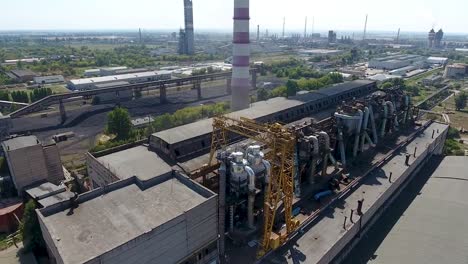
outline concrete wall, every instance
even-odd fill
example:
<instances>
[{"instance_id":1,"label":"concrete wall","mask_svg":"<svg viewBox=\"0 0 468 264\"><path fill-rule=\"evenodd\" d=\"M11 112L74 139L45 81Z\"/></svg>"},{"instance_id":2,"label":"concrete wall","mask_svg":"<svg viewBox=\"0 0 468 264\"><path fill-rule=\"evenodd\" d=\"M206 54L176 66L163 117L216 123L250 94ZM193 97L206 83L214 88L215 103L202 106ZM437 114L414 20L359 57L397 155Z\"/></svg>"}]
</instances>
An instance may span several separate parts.
<instances>
[{"instance_id":1,"label":"concrete wall","mask_svg":"<svg viewBox=\"0 0 468 264\"><path fill-rule=\"evenodd\" d=\"M48 181L57 185L61 182L60 181L64 180L64 173L62 163L60 157L59 151L57 145L53 144L54 145L44 146L43 151L46 164L48 171L48 178L47 176Z\"/></svg>"},{"instance_id":2,"label":"concrete wall","mask_svg":"<svg viewBox=\"0 0 468 264\"><path fill-rule=\"evenodd\" d=\"M50 261L51 264L57 263L58 264L62 264L64 263L60 256L56 247L53 239L50 234L49 230L47 228L44 224L43 219L44 216L37 209L36 212L38 216L38 219L43 237L46 244L47 250L49 255Z\"/></svg>"},{"instance_id":3,"label":"concrete wall","mask_svg":"<svg viewBox=\"0 0 468 264\"><path fill-rule=\"evenodd\" d=\"M102 264L109 263L120 263L124 264L129 263L177 263L194 255L196 255L217 240L217 196L214 196L204 203L188 211L183 215L179 216L149 232L122 245L99 257L86 263L98 263Z\"/></svg>"},{"instance_id":4,"label":"concrete wall","mask_svg":"<svg viewBox=\"0 0 468 264\"><path fill-rule=\"evenodd\" d=\"M87 163L86 161L88 174L92 181L93 188L102 187L103 187L111 183L119 180L114 174L113 172L112 172L102 164L93 156L89 153L87 153L86 157Z\"/></svg>"},{"instance_id":5,"label":"concrete wall","mask_svg":"<svg viewBox=\"0 0 468 264\"><path fill-rule=\"evenodd\" d=\"M48 176L48 170L46 165L44 153L41 144L28 147L10 151L6 151L6 156L14 184L20 195L24 187L32 184L39 181L46 180Z\"/></svg>"}]
</instances>

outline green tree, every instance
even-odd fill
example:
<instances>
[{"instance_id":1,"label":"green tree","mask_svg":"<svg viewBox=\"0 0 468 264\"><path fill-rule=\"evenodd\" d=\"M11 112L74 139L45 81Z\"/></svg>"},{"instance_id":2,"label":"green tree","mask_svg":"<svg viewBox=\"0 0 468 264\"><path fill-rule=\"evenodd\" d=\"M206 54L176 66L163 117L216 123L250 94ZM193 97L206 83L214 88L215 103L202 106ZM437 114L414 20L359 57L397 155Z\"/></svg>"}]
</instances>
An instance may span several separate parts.
<instances>
[{"instance_id":1,"label":"green tree","mask_svg":"<svg viewBox=\"0 0 468 264\"><path fill-rule=\"evenodd\" d=\"M111 111L108 115L107 132L116 135L116 139L119 140L124 140L128 139L131 135L132 130L132 126L130 118L130 116L127 110L123 108L118 107Z\"/></svg>"},{"instance_id":2,"label":"green tree","mask_svg":"<svg viewBox=\"0 0 468 264\"><path fill-rule=\"evenodd\" d=\"M8 90L3 90L1 91L0 92L0 100L6 101L10 101L10 96Z\"/></svg>"},{"instance_id":3,"label":"green tree","mask_svg":"<svg viewBox=\"0 0 468 264\"><path fill-rule=\"evenodd\" d=\"M466 93L464 92L461 93L455 97L455 104L456 110L461 110L465 108L467 104L467 97L468 97Z\"/></svg>"},{"instance_id":4,"label":"green tree","mask_svg":"<svg viewBox=\"0 0 468 264\"><path fill-rule=\"evenodd\" d=\"M295 96L297 92L299 87L298 88L298 83L296 81L288 80L286 84L286 93L287 97L294 96Z\"/></svg>"},{"instance_id":5,"label":"green tree","mask_svg":"<svg viewBox=\"0 0 468 264\"><path fill-rule=\"evenodd\" d=\"M135 90L134 93L135 98L137 99L142 97L142 93L141 90Z\"/></svg>"},{"instance_id":6,"label":"green tree","mask_svg":"<svg viewBox=\"0 0 468 264\"><path fill-rule=\"evenodd\" d=\"M264 88L259 88L257 91L257 100L260 101L264 101L268 99L269 98L269 94L267 90Z\"/></svg>"},{"instance_id":7,"label":"green tree","mask_svg":"<svg viewBox=\"0 0 468 264\"><path fill-rule=\"evenodd\" d=\"M100 97L98 96L94 96L91 103L93 105L99 105L101 101Z\"/></svg>"},{"instance_id":8,"label":"green tree","mask_svg":"<svg viewBox=\"0 0 468 264\"><path fill-rule=\"evenodd\" d=\"M27 251L36 251L45 248L45 245L37 216L35 209L36 209L35 201L31 200L26 203L25 207L22 221L20 225L20 231L22 235L24 245Z\"/></svg>"}]
</instances>

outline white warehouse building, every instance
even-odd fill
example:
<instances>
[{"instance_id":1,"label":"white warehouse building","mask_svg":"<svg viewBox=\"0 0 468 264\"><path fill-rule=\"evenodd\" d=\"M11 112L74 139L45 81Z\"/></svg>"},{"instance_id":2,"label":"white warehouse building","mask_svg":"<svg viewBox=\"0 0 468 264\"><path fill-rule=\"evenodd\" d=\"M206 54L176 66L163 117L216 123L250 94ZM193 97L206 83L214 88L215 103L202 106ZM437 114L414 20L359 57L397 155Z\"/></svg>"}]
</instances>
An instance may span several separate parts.
<instances>
[{"instance_id":1,"label":"white warehouse building","mask_svg":"<svg viewBox=\"0 0 468 264\"><path fill-rule=\"evenodd\" d=\"M392 70L405 67L411 65L423 64L424 60L425 59L421 56L417 55L411 55L400 54L396 55L393 55L385 57L370 59L368 67L371 68L381 69L388 70Z\"/></svg>"},{"instance_id":2,"label":"white warehouse building","mask_svg":"<svg viewBox=\"0 0 468 264\"><path fill-rule=\"evenodd\" d=\"M101 77L89 78L70 80L66 86L71 90L87 90L94 89L98 88L98 85L103 84L117 82L127 82L131 84L155 81L166 80L171 79L172 76L170 71L149 71L147 72L135 73L118 75Z\"/></svg>"}]
</instances>

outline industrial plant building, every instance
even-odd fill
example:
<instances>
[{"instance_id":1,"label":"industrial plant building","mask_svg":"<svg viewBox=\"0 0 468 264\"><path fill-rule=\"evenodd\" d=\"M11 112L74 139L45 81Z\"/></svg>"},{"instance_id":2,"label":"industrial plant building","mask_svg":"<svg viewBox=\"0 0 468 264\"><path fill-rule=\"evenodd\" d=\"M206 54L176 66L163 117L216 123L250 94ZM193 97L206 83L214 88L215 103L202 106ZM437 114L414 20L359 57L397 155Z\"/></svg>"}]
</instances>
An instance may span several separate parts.
<instances>
[{"instance_id":1,"label":"industrial plant building","mask_svg":"<svg viewBox=\"0 0 468 264\"><path fill-rule=\"evenodd\" d=\"M392 70L405 67L411 65L416 65L420 64L421 66L424 62L424 58L422 56L416 55L408 55L396 54L398 55L393 55L385 57L379 58L375 58L370 60L368 66L369 68L373 68L387 70Z\"/></svg>"},{"instance_id":2,"label":"industrial plant building","mask_svg":"<svg viewBox=\"0 0 468 264\"><path fill-rule=\"evenodd\" d=\"M285 123L292 122L332 107L345 100L363 96L377 89L374 81L359 80L336 85L313 92L302 94L292 97L287 98L279 97L264 101L254 103L251 108L238 111L226 115L235 118L243 117L262 122L274 122L279 121ZM212 127L213 119L210 118L179 127L166 130L153 134L150 139L150 144L151 148L158 150L174 160L182 160L189 157L193 157L209 150L211 139Z\"/></svg>"},{"instance_id":3,"label":"industrial plant building","mask_svg":"<svg viewBox=\"0 0 468 264\"><path fill-rule=\"evenodd\" d=\"M67 87L71 90L77 90L81 91L84 90L97 89L99 84L104 84L122 81L127 82L131 84L147 82L165 80L171 79L171 72L167 71L147 71L149 72L144 72L128 74L123 74L110 76L90 78L69 80Z\"/></svg>"},{"instance_id":4,"label":"industrial plant building","mask_svg":"<svg viewBox=\"0 0 468 264\"><path fill-rule=\"evenodd\" d=\"M55 143L44 145L34 136L23 136L3 141L2 144L3 150L9 167L12 181L19 195L21 196L26 187L45 181L47 181L58 185L62 181L64 180L64 173L58 149Z\"/></svg>"},{"instance_id":5,"label":"industrial plant building","mask_svg":"<svg viewBox=\"0 0 468 264\"><path fill-rule=\"evenodd\" d=\"M425 183L421 190L417 189L417 194L395 224L392 223L392 228L377 248L375 253L376 259L371 262L386 263L441 263L464 264L468 258L468 252L466 248L466 243L459 241L468 241L468 232L465 224L468 220L467 212L468 208L467 199L468 173L461 173L468 171L468 157L447 156L443 158L437 157L427 164L428 168L438 167L432 172L426 169L420 172L414 185ZM412 193L417 188L413 188ZM387 225L385 220L383 225Z\"/></svg>"},{"instance_id":6,"label":"industrial plant building","mask_svg":"<svg viewBox=\"0 0 468 264\"><path fill-rule=\"evenodd\" d=\"M179 54L193 55L195 51L194 44L194 31L193 8L193 0L184 0L184 13L185 29L181 29L179 33Z\"/></svg>"},{"instance_id":7,"label":"industrial plant building","mask_svg":"<svg viewBox=\"0 0 468 264\"><path fill-rule=\"evenodd\" d=\"M466 64L460 63L456 63L451 65L446 66L446 67L444 75L445 78L463 78L467 76L468 76L468 65Z\"/></svg>"},{"instance_id":8,"label":"industrial plant building","mask_svg":"<svg viewBox=\"0 0 468 264\"><path fill-rule=\"evenodd\" d=\"M431 29L428 34L428 47L431 48L443 48L442 41L444 34L443 30L441 29L437 32L436 33L434 29Z\"/></svg>"},{"instance_id":9,"label":"industrial plant building","mask_svg":"<svg viewBox=\"0 0 468 264\"><path fill-rule=\"evenodd\" d=\"M6 73L8 77L17 82L26 82L33 81L33 78L39 76L38 74L30 70L24 69L16 69L15 70L11 70L11 71Z\"/></svg>"},{"instance_id":10,"label":"industrial plant building","mask_svg":"<svg viewBox=\"0 0 468 264\"><path fill-rule=\"evenodd\" d=\"M52 75L50 76L44 76L34 77L33 79L34 83L41 85L45 84L62 83L66 81L62 75Z\"/></svg>"},{"instance_id":11,"label":"industrial plant building","mask_svg":"<svg viewBox=\"0 0 468 264\"><path fill-rule=\"evenodd\" d=\"M40 225L52 263L66 264L85 263L181 263L196 264L215 263L218 258L217 249L217 195L177 172L157 177L148 182L142 182L135 176L77 196L72 199L37 210Z\"/></svg>"}]
</instances>

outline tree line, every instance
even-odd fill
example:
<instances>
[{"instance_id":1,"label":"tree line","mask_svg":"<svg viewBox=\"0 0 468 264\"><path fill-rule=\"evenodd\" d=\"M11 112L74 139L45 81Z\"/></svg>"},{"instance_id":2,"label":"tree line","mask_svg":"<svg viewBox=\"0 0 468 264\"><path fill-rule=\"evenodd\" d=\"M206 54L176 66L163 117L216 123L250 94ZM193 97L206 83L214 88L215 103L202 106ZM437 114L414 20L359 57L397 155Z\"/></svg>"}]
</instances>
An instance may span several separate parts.
<instances>
[{"instance_id":1,"label":"tree line","mask_svg":"<svg viewBox=\"0 0 468 264\"><path fill-rule=\"evenodd\" d=\"M265 88L261 88L257 90L257 100L261 101L266 100L270 98L277 97L287 97L296 95L297 92L303 90L307 91L318 90L325 87L333 84L340 83L344 81L343 76L339 73L330 73L318 78L302 78L298 80L294 80L290 79L287 81L286 85L280 86L270 91L266 90Z\"/></svg>"},{"instance_id":2,"label":"tree line","mask_svg":"<svg viewBox=\"0 0 468 264\"><path fill-rule=\"evenodd\" d=\"M7 101L11 101L15 102L26 103L35 102L41 99L53 94L52 90L49 88L38 88L33 90L33 91L29 93L26 91L12 91L11 93L7 90L1 90L0 93L0 100Z\"/></svg>"}]
</instances>

